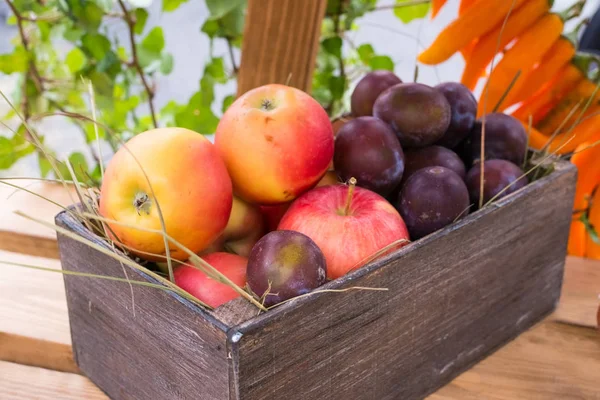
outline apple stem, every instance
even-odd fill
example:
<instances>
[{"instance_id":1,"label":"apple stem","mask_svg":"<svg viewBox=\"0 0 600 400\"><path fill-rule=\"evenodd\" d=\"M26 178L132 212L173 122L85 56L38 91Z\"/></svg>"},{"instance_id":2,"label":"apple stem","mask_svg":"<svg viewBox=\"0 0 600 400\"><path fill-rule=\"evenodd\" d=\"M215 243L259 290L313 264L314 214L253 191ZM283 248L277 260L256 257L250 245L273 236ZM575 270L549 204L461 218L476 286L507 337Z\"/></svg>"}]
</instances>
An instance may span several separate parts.
<instances>
[{"instance_id":1,"label":"apple stem","mask_svg":"<svg viewBox=\"0 0 600 400\"><path fill-rule=\"evenodd\" d=\"M354 190L357 183L357 180L353 177L351 177L348 182L349 186L349 188L347 194L346 202L344 210L344 215L348 216L349 214Z\"/></svg>"}]
</instances>

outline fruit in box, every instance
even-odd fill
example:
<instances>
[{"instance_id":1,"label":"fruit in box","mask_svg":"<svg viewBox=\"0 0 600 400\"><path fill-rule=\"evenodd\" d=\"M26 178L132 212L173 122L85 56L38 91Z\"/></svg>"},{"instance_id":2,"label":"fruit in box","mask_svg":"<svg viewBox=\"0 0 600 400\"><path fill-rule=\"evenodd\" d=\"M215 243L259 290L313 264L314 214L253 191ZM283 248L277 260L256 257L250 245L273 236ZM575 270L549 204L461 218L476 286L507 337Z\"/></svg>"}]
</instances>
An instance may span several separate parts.
<instances>
[{"instance_id":1,"label":"fruit in box","mask_svg":"<svg viewBox=\"0 0 600 400\"><path fill-rule=\"evenodd\" d=\"M191 265L184 264L174 269L174 275L175 283L183 289L208 305L214 308L240 296L236 291L229 286L207 276L205 273ZM246 272L248 260L247 258L233 254L222 252L217 252L202 256L202 259L208 263L241 288L246 285Z\"/></svg>"},{"instance_id":2,"label":"fruit in box","mask_svg":"<svg viewBox=\"0 0 600 400\"><path fill-rule=\"evenodd\" d=\"M518 120L511 116L501 113L492 113L485 116L485 159L489 160L494 159L502 159L513 162L518 165L522 165L527 151L527 135L523 126ZM481 159L481 148L482 124L477 124L470 136L470 156L472 161L476 162Z\"/></svg>"},{"instance_id":3,"label":"fruit in box","mask_svg":"<svg viewBox=\"0 0 600 400\"><path fill-rule=\"evenodd\" d=\"M284 203L292 200L305 191L316 185L326 172L333 156L334 144L333 130L328 116L319 103L307 94L297 89L281 85L273 84L260 87L249 91L237 99L226 111L217 128L215 138L215 144L226 165L232 180L235 193L248 202L263 204L275 204Z\"/></svg>"},{"instance_id":4,"label":"fruit in box","mask_svg":"<svg viewBox=\"0 0 600 400\"><path fill-rule=\"evenodd\" d=\"M164 260L166 252L162 235L118 224L122 223L153 230L161 230L158 206L162 212L167 233L195 253L200 252L214 241L226 227L232 205L232 185L225 166L216 149L210 141L198 133L182 128L162 128L147 131L132 138L114 156L106 169L100 193L99 210L103 217L117 221L108 223L110 235L116 235L115 241L141 258L156 261ZM188 258L187 253L171 244L169 253L173 259L184 260ZM151 186L157 198L153 197Z\"/></svg>"},{"instance_id":5,"label":"fruit in box","mask_svg":"<svg viewBox=\"0 0 600 400\"><path fill-rule=\"evenodd\" d=\"M468 190L461 177L449 169L441 167L431 167L418 170L406 181L401 191L398 201L398 208L407 226L412 239L417 240L450 224L468 214L470 204Z\"/></svg>"},{"instance_id":6,"label":"fruit in box","mask_svg":"<svg viewBox=\"0 0 600 400\"><path fill-rule=\"evenodd\" d=\"M494 160L486 160L483 165L484 166L483 205L493 198L499 199L524 187L528 184L528 178L524 176L524 172L516 165L508 161L496 159ZM481 164L476 164L469 170L466 180L467 186L469 190L471 201L477 206L479 205L480 197Z\"/></svg>"},{"instance_id":7,"label":"fruit in box","mask_svg":"<svg viewBox=\"0 0 600 400\"><path fill-rule=\"evenodd\" d=\"M468 88L461 84L456 82L445 82L434 87L443 94L449 103L451 108L451 119L449 127L441 138L436 144L442 146L450 148L454 148L469 135L475 123L478 105L476 99Z\"/></svg>"},{"instance_id":8,"label":"fruit in box","mask_svg":"<svg viewBox=\"0 0 600 400\"><path fill-rule=\"evenodd\" d=\"M352 115L356 117L363 116L373 116L373 106L378 96L387 89L392 86L402 83L402 82L393 72L382 70L377 70L368 73L358 82L351 96L351 107Z\"/></svg>"},{"instance_id":9,"label":"fruit in box","mask_svg":"<svg viewBox=\"0 0 600 400\"><path fill-rule=\"evenodd\" d=\"M353 177L357 179L357 185L371 190L384 196L388 194L400 183L404 169L404 154L399 142L391 128L382 121L372 117L359 117L345 124L337 134L335 142L334 165L336 171L342 181L347 181Z\"/></svg>"},{"instance_id":10,"label":"fruit in box","mask_svg":"<svg viewBox=\"0 0 600 400\"><path fill-rule=\"evenodd\" d=\"M264 218L259 208L246 202L234 195L232 208L228 223L222 235L205 250L204 253L210 253L227 250L241 256L248 257L253 246L262 236L266 231Z\"/></svg>"},{"instance_id":11,"label":"fruit in box","mask_svg":"<svg viewBox=\"0 0 600 400\"><path fill-rule=\"evenodd\" d=\"M405 154L405 170L402 181L406 182L410 176L422 168L439 166L447 168L453 171L463 179L466 177L466 168L463 162L457 154L453 151L441 146L430 146L424 148L408 150Z\"/></svg>"},{"instance_id":12,"label":"fruit in box","mask_svg":"<svg viewBox=\"0 0 600 400\"><path fill-rule=\"evenodd\" d=\"M304 194L294 201L281 220L278 229L298 231L310 237L321 249L327 262L327 274L329 279L335 279L345 274L388 245L403 239L408 240L408 232L403 220L391 204L378 194L363 188L339 184L316 188Z\"/></svg>"},{"instance_id":13,"label":"fruit in box","mask_svg":"<svg viewBox=\"0 0 600 400\"><path fill-rule=\"evenodd\" d=\"M382 93L377 99L373 108L373 115L387 123L392 127L398 137L403 148L414 147L423 147L434 143L441 139L449 127L451 120L451 107L443 94L439 91L426 85L415 83L403 83L391 87Z\"/></svg>"},{"instance_id":14,"label":"fruit in box","mask_svg":"<svg viewBox=\"0 0 600 400\"><path fill-rule=\"evenodd\" d=\"M271 232L263 237L254 247L248 260L247 279L249 288L259 297L264 297L264 306L271 306L286 300L309 292L325 283L327 274L327 268L325 259L319 247L307 236L299 232L280 230Z\"/></svg>"}]
</instances>

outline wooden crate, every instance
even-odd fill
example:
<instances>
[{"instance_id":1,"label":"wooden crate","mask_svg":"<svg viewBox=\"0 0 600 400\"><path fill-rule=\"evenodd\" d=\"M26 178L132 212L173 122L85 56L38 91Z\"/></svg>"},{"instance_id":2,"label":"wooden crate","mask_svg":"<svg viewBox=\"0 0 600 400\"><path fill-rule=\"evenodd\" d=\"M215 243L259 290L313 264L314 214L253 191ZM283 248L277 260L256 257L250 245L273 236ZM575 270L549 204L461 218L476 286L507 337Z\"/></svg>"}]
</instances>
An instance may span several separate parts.
<instances>
[{"instance_id":1,"label":"wooden crate","mask_svg":"<svg viewBox=\"0 0 600 400\"><path fill-rule=\"evenodd\" d=\"M552 174L442 230L432 234L325 286L338 289L356 286L388 288L388 292L355 290L341 293L326 293L300 298L261 315L246 301L238 299L209 312L170 292L109 281L70 276L64 276L75 359L82 371L113 399L200 399L204 400L315 399L416 399L426 396L533 325L555 308L560 294L576 174L574 166L560 162ZM123 277L123 267L119 262L65 236L58 237L63 269ZM106 245L67 214L60 213L56 223L99 244ZM150 276L128 269L129 278L153 282Z\"/></svg>"}]
</instances>

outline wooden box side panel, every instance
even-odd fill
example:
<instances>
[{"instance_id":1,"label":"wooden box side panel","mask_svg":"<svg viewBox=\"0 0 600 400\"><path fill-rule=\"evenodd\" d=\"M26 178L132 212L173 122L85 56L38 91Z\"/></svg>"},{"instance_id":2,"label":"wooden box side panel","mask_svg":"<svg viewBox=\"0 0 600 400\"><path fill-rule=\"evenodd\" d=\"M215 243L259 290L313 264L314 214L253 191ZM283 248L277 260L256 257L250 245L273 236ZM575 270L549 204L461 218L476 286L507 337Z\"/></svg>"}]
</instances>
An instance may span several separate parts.
<instances>
[{"instance_id":1,"label":"wooden box side panel","mask_svg":"<svg viewBox=\"0 0 600 400\"><path fill-rule=\"evenodd\" d=\"M65 282L74 353L78 365L87 376L113 399L188 399L229 400L229 378L225 330L211 321L198 307L163 290L124 283L84 277L65 276ZM124 278L124 268L131 280L147 281L152 279L85 245L60 234L58 240L63 269ZM77 222L64 213L57 217L58 224L69 229L77 228Z\"/></svg>"},{"instance_id":2,"label":"wooden box side panel","mask_svg":"<svg viewBox=\"0 0 600 400\"><path fill-rule=\"evenodd\" d=\"M574 168L563 165L553 175L531 185L511 198L507 197L499 208L491 208L470 216L455 226L412 244L381 263L355 272L343 283L332 282L333 286L386 287L388 292L358 291L322 294L292 302L271 313L238 326L239 333L230 332L230 344L235 362L236 396L241 400L254 400L275 398L296 399L329 399L384 400L421 398L443 385L477 361L528 328L554 308L560 294L576 173Z\"/></svg>"}]
</instances>

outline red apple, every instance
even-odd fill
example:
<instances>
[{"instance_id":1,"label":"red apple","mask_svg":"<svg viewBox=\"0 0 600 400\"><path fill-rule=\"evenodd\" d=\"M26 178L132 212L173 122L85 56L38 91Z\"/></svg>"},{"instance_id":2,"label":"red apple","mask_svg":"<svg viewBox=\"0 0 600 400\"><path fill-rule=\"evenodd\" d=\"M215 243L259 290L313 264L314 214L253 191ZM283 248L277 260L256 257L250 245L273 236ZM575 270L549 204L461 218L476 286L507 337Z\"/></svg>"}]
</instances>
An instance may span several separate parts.
<instances>
[{"instance_id":1,"label":"red apple","mask_svg":"<svg viewBox=\"0 0 600 400\"><path fill-rule=\"evenodd\" d=\"M227 285L210 278L204 273L198 269L188 264L184 264L174 269L175 283L184 290L208 305L215 308L223 304L240 296L237 292ZM247 258L228 253L218 252L202 256L202 259L208 263L240 287L244 287L246 283Z\"/></svg>"},{"instance_id":2,"label":"red apple","mask_svg":"<svg viewBox=\"0 0 600 400\"><path fill-rule=\"evenodd\" d=\"M402 239L408 240L409 236L404 221L392 205L382 197L375 193L363 188L339 184L316 188L304 194L293 203L280 222L278 229L298 231L310 237L322 251L326 259L328 278L335 279L345 274L364 263L368 258L387 246Z\"/></svg>"},{"instance_id":3,"label":"red apple","mask_svg":"<svg viewBox=\"0 0 600 400\"><path fill-rule=\"evenodd\" d=\"M228 109L216 129L215 144L225 162L233 183L235 193L248 202L262 204L278 204L291 201L305 191L315 186L325 173L332 159L334 144L333 128L326 113L319 103L307 94L297 89L272 83L249 91L237 99Z\"/></svg>"},{"instance_id":4,"label":"red apple","mask_svg":"<svg viewBox=\"0 0 600 400\"><path fill-rule=\"evenodd\" d=\"M228 251L244 257L248 257L255 243L262 237L265 232L265 222L262 214L260 210L257 206L247 203L235 196L234 195L232 209L228 223L222 235L210 246L203 252L207 254L219 251Z\"/></svg>"},{"instance_id":5,"label":"red apple","mask_svg":"<svg viewBox=\"0 0 600 400\"><path fill-rule=\"evenodd\" d=\"M122 223L153 230L162 229L156 200L162 213L168 234L195 253L200 252L214 241L226 227L232 205L232 185L224 163L212 143L201 134L182 128L162 128L147 131L132 138L115 154L106 169L101 189L99 206L100 214L104 217ZM107 223L116 237L115 241L141 258L153 261L164 261L165 247L162 235L115 223ZM178 260L186 260L189 254L171 244L171 257ZM157 199L152 196L151 185Z\"/></svg>"}]
</instances>

